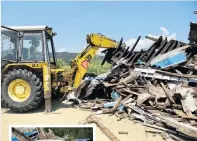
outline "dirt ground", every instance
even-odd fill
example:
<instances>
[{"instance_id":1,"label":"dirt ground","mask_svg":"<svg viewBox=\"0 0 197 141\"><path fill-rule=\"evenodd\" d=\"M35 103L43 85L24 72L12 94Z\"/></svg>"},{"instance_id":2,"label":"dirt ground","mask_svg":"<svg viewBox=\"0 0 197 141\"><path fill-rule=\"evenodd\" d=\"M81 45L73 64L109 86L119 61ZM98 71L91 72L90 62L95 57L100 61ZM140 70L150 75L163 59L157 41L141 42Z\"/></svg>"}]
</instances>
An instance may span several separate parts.
<instances>
[{"instance_id":1,"label":"dirt ground","mask_svg":"<svg viewBox=\"0 0 197 141\"><path fill-rule=\"evenodd\" d=\"M44 111L44 102L35 110L31 112L23 114L19 114L13 113L9 110L4 108L2 108L1 113L1 124L2 122L1 139L3 141L8 141L9 139L9 125L63 125L77 125L89 116L91 113L90 111L86 111L75 108L67 105L68 104L62 103L58 103L55 101L53 101L53 112L49 114L45 114ZM110 130L122 141L164 141L160 135L158 134L146 133L145 131L145 127L143 126L139 123L135 123L132 121L125 119L118 121L116 116L102 115L98 115L98 116L102 121L105 126ZM102 133L100 129L96 127L96 141L110 141L106 135ZM128 131L128 134L118 134L118 131Z\"/></svg>"}]
</instances>

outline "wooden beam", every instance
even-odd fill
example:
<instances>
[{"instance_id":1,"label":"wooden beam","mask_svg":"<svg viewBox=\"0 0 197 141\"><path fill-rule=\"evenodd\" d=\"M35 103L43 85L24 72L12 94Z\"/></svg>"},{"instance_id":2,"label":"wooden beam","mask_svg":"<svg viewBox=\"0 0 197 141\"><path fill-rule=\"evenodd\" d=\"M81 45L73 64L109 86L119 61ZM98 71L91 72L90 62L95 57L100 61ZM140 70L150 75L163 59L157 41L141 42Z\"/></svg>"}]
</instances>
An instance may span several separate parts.
<instances>
[{"instance_id":1,"label":"wooden beam","mask_svg":"<svg viewBox=\"0 0 197 141\"><path fill-rule=\"evenodd\" d=\"M99 121L99 119L93 115L91 115L86 119L86 123L95 123L100 130L112 141L120 141L114 134L101 123L101 121Z\"/></svg>"},{"instance_id":2,"label":"wooden beam","mask_svg":"<svg viewBox=\"0 0 197 141\"><path fill-rule=\"evenodd\" d=\"M175 103L174 99L173 99L171 94L169 93L167 89L163 83L164 82L160 82L160 84L164 91L170 102L170 103L174 104Z\"/></svg>"}]
</instances>

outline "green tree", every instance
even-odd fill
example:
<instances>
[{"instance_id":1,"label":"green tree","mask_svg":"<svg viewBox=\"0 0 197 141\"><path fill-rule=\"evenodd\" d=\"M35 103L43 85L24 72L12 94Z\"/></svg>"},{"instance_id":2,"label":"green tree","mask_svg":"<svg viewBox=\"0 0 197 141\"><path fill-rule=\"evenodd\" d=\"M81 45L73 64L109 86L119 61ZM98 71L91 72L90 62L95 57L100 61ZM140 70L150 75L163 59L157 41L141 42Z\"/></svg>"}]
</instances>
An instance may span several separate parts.
<instances>
[{"instance_id":1,"label":"green tree","mask_svg":"<svg viewBox=\"0 0 197 141\"><path fill-rule=\"evenodd\" d=\"M62 68L67 70L71 69L69 65L67 65L66 61L62 59L57 59L57 64L58 68Z\"/></svg>"},{"instance_id":2,"label":"green tree","mask_svg":"<svg viewBox=\"0 0 197 141\"><path fill-rule=\"evenodd\" d=\"M106 72L110 69L111 65L107 63L106 62L103 66L101 65L102 61L100 58L96 57L90 62L90 63L87 73L92 73L98 75Z\"/></svg>"},{"instance_id":3,"label":"green tree","mask_svg":"<svg viewBox=\"0 0 197 141\"><path fill-rule=\"evenodd\" d=\"M72 128L50 128L53 132L56 136L63 137L66 135L68 135L68 138L73 140L83 138L88 138L93 140L93 128L88 127L86 128L81 128L83 127L78 128L74 128L74 127ZM48 130L49 128L48 128L43 129L47 132L48 132Z\"/></svg>"},{"instance_id":4,"label":"green tree","mask_svg":"<svg viewBox=\"0 0 197 141\"><path fill-rule=\"evenodd\" d=\"M101 58L96 56L93 60L92 59L89 65L89 69L88 67L87 73L91 73L97 75L107 72L110 68L111 66L111 64L105 63L102 67L101 62L102 64L102 60ZM67 64L65 60L61 59L57 59L57 64L59 68L63 68L68 70L72 68L69 67L71 66Z\"/></svg>"}]
</instances>

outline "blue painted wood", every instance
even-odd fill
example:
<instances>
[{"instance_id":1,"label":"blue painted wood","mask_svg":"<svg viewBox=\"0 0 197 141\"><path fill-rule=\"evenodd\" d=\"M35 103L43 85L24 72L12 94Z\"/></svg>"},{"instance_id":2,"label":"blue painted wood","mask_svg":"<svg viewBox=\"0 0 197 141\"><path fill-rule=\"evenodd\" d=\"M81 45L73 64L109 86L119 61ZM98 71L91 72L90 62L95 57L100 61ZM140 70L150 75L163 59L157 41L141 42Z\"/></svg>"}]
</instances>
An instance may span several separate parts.
<instances>
[{"instance_id":1,"label":"blue painted wood","mask_svg":"<svg viewBox=\"0 0 197 141\"><path fill-rule=\"evenodd\" d=\"M160 69L166 68L170 66L176 65L186 61L187 57L186 59L186 56L184 52L179 52L176 54L174 54L170 56L166 56L166 58L164 58L164 59L157 62L152 63L151 66L154 66L162 68Z\"/></svg>"}]
</instances>

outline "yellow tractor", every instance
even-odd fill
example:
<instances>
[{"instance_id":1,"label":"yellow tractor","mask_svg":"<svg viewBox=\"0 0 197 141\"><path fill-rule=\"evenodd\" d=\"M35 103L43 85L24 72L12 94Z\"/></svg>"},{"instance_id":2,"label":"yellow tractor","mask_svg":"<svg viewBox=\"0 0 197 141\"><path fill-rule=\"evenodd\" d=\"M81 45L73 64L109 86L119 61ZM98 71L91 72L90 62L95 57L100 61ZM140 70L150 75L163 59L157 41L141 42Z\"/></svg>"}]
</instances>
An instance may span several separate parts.
<instances>
[{"instance_id":1,"label":"yellow tractor","mask_svg":"<svg viewBox=\"0 0 197 141\"><path fill-rule=\"evenodd\" d=\"M48 26L19 26L9 27L1 26L1 95L2 103L6 106L12 110L16 112L26 112L31 110L35 108L40 103L43 98L45 99L45 112L51 112L51 93L57 89L59 93L63 94L67 93L78 87L88 68L89 63L95 56L99 48L114 49L118 47L118 42L115 41L100 34L91 34L87 35L87 46L75 59L70 62L71 69L68 71L57 67L57 63L55 49L54 45L53 38L56 34Z\"/></svg>"}]
</instances>

